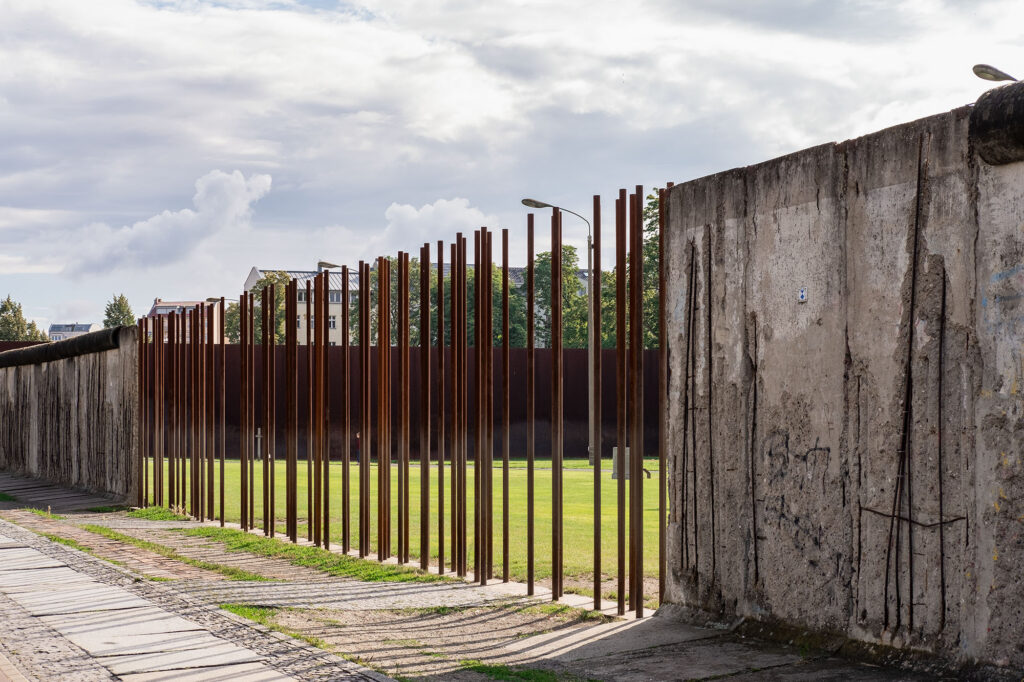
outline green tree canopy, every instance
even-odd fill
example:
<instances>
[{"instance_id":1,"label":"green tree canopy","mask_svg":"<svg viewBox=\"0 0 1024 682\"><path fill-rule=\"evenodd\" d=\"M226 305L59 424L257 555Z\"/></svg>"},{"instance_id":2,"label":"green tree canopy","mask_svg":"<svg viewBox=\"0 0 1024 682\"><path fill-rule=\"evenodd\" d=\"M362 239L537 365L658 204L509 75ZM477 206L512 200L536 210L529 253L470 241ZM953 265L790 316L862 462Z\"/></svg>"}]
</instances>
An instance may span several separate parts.
<instances>
[{"instance_id":1,"label":"green tree canopy","mask_svg":"<svg viewBox=\"0 0 1024 682\"><path fill-rule=\"evenodd\" d=\"M260 344L262 336L261 290L272 284L276 285L274 306L275 312L275 344L283 344L285 340L285 286L291 281L286 272L282 271L276 271L267 273L254 284L250 291L254 296L254 333L255 343ZM231 343L238 343L240 339L240 310L238 302L232 302L227 307L225 314L225 334Z\"/></svg>"},{"instance_id":2,"label":"green tree canopy","mask_svg":"<svg viewBox=\"0 0 1024 682\"><path fill-rule=\"evenodd\" d=\"M128 326L136 324L137 321L126 296L123 293L112 296L112 298L107 304L105 309L104 328L111 328L123 325Z\"/></svg>"},{"instance_id":3,"label":"green tree canopy","mask_svg":"<svg viewBox=\"0 0 1024 682\"><path fill-rule=\"evenodd\" d=\"M586 287L577 274L579 269L577 250L574 246L562 244L562 280L563 348L587 348L587 298ZM535 342L538 347L551 347L551 313L552 255L549 250L538 254L535 260Z\"/></svg>"},{"instance_id":4,"label":"green tree canopy","mask_svg":"<svg viewBox=\"0 0 1024 682\"><path fill-rule=\"evenodd\" d=\"M34 321L27 321L24 316L21 304L13 300L10 294L0 303L0 341L49 341L47 335L37 327Z\"/></svg>"}]
</instances>

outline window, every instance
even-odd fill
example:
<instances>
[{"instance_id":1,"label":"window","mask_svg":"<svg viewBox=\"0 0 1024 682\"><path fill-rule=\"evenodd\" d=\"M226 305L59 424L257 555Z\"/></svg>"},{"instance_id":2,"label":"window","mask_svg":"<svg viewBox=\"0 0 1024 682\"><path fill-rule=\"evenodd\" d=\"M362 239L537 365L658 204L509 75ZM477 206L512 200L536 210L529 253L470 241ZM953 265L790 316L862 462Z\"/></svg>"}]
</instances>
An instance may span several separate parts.
<instances>
[{"instance_id":1,"label":"window","mask_svg":"<svg viewBox=\"0 0 1024 682\"><path fill-rule=\"evenodd\" d=\"M296 324L298 329L301 329L302 326L301 321L301 315L297 315L296 318Z\"/></svg>"},{"instance_id":2,"label":"window","mask_svg":"<svg viewBox=\"0 0 1024 682\"><path fill-rule=\"evenodd\" d=\"M336 323L336 316L334 315L330 315L329 318L329 328L333 330L337 328Z\"/></svg>"},{"instance_id":3,"label":"window","mask_svg":"<svg viewBox=\"0 0 1024 682\"><path fill-rule=\"evenodd\" d=\"M331 346L335 346L337 342L329 341L329 345Z\"/></svg>"},{"instance_id":4,"label":"window","mask_svg":"<svg viewBox=\"0 0 1024 682\"><path fill-rule=\"evenodd\" d=\"M306 298L306 294L304 289L298 289L297 294L297 301L300 302L305 302Z\"/></svg>"},{"instance_id":5,"label":"window","mask_svg":"<svg viewBox=\"0 0 1024 682\"><path fill-rule=\"evenodd\" d=\"M329 290L329 303L341 303L341 291L337 290Z\"/></svg>"}]
</instances>

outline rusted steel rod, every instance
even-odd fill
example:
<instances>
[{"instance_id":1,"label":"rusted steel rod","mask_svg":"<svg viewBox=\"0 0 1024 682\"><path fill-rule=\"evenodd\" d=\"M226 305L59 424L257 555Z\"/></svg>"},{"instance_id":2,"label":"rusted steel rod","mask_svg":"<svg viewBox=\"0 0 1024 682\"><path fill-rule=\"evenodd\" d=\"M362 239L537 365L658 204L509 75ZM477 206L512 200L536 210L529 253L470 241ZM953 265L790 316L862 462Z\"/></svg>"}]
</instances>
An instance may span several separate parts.
<instances>
[{"instance_id":1,"label":"rusted steel rod","mask_svg":"<svg viewBox=\"0 0 1024 682\"><path fill-rule=\"evenodd\" d=\"M313 483L314 479L313 470L314 430L314 363L313 359L314 347L312 324L312 280L308 277L305 281L305 315L306 319L305 330L306 360L306 395L307 413L306 436L307 488L307 540L312 541L314 525Z\"/></svg>"},{"instance_id":2,"label":"rusted steel rod","mask_svg":"<svg viewBox=\"0 0 1024 682\"><path fill-rule=\"evenodd\" d=\"M408 523L409 519L408 474L409 419L408 408L408 321L408 254L400 251L398 255L398 349L399 356L398 361L398 409L399 413L398 436L398 508L397 512L398 532L398 564L405 564L408 560Z\"/></svg>"},{"instance_id":3,"label":"rusted steel rod","mask_svg":"<svg viewBox=\"0 0 1024 682\"><path fill-rule=\"evenodd\" d=\"M330 327L329 321L330 283L330 272L325 270L322 274L322 296L318 302L320 309L319 316L322 321L320 328L321 342L317 348L322 357L320 365L322 377L320 382L321 398L321 409L320 418L322 422L321 434L322 498L322 540L324 549L330 548L330 442L330 379L328 349L330 345L329 337Z\"/></svg>"},{"instance_id":4,"label":"rusted steel rod","mask_svg":"<svg viewBox=\"0 0 1024 682\"><path fill-rule=\"evenodd\" d=\"M527 325L526 404L527 490L527 595L534 595L535 569L535 418L535 328L534 312L535 304L534 228L534 213L527 215L527 246L526 305Z\"/></svg>"},{"instance_id":5,"label":"rusted steel rod","mask_svg":"<svg viewBox=\"0 0 1024 682\"><path fill-rule=\"evenodd\" d=\"M246 408L249 413L249 420L250 430L248 436L250 458L249 463L249 509L248 516L250 529L254 528L256 520L255 511L256 488L255 483L255 464L254 457L256 453L255 446L256 422L256 397L255 328L255 294L250 292L248 296L248 305L249 321L248 325L249 335L248 351L249 355L248 364L249 375L248 379L249 393L246 402Z\"/></svg>"},{"instance_id":6,"label":"rusted steel rod","mask_svg":"<svg viewBox=\"0 0 1024 682\"><path fill-rule=\"evenodd\" d=\"M164 421L164 329L164 316L159 316L154 319L154 446L154 458L153 477L154 485L153 498L156 505L163 505L163 487Z\"/></svg>"},{"instance_id":7,"label":"rusted steel rod","mask_svg":"<svg viewBox=\"0 0 1024 682\"><path fill-rule=\"evenodd\" d=\"M468 482L467 477L469 420L468 407L468 318L467 261L468 239L459 235L459 264L459 292L457 297L459 309L459 381L458 386L460 406L459 423L460 454L459 493L460 497L459 522L460 560L459 575L465 577L468 572Z\"/></svg>"},{"instance_id":8,"label":"rusted steel rod","mask_svg":"<svg viewBox=\"0 0 1024 682\"><path fill-rule=\"evenodd\" d=\"M616 436L617 457L615 465L617 484L617 613L621 616L625 614L626 539L626 462L627 458L626 423L626 387L627 365L626 324L626 232L627 198L625 189L620 189L619 197L616 201Z\"/></svg>"},{"instance_id":9,"label":"rusted steel rod","mask_svg":"<svg viewBox=\"0 0 1024 682\"><path fill-rule=\"evenodd\" d=\"M483 528L481 524L482 518L482 507L481 478L483 447L482 429L481 388L482 375L481 330L480 300L481 296L481 233L477 229L474 233L474 256L473 273L474 277L473 310L474 319L473 336L474 368L473 379L473 402L474 464L474 575L477 580L482 580L482 584L486 584L486 575L482 570L483 549L481 543Z\"/></svg>"},{"instance_id":10,"label":"rusted steel rod","mask_svg":"<svg viewBox=\"0 0 1024 682\"><path fill-rule=\"evenodd\" d=\"M276 402L277 390L277 339L276 335L277 323L277 285L271 284L270 289L270 308L268 312L268 319L270 320L269 343L267 350L269 354L269 380L268 403L269 419L267 433L269 444L269 489L270 511L270 536L274 538L276 531L277 508L276 503L276 481L277 425Z\"/></svg>"},{"instance_id":11,"label":"rusted steel rod","mask_svg":"<svg viewBox=\"0 0 1024 682\"><path fill-rule=\"evenodd\" d=\"M293 280L288 283L285 292L285 403L286 483L286 532L291 542L297 542L297 480L298 422L297 403L298 394L297 378L298 374L297 359L297 337L298 325L291 322L297 318L297 282Z\"/></svg>"},{"instance_id":12,"label":"rusted steel rod","mask_svg":"<svg viewBox=\"0 0 1024 682\"><path fill-rule=\"evenodd\" d=\"M630 594L638 618L642 618L644 612L643 595L643 439L643 310L642 284L643 280L643 187L638 185L634 197L631 258L631 284L632 304L630 308L630 323L632 359L632 396L631 405L633 454L631 458L632 468L630 500L631 508L630 526L633 537L633 567L631 571L632 584Z\"/></svg>"},{"instance_id":13,"label":"rusted steel rod","mask_svg":"<svg viewBox=\"0 0 1024 682\"><path fill-rule=\"evenodd\" d=\"M226 446L226 348L225 325L226 305L225 298L221 297L219 303L219 409L220 421L219 460L220 466L219 489L219 518L221 527L225 526L225 468Z\"/></svg>"},{"instance_id":14,"label":"rusted steel rod","mask_svg":"<svg viewBox=\"0 0 1024 682\"><path fill-rule=\"evenodd\" d=\"M386 404L386 358L389 342L385 340L387 315L386 307L386 285L385 258L378 257L377 262L377 309L377 428L376 432L378 468L377 473L377 554L378 560L385 560L390 542L385 523L386 485L385 471L390 465L389 445L387 438L385 422L388 418L387 414L390 410L390 405Z\"/></svg>"},{"instance_id":15,"label":"rusted steel rod","mask_svg":"<svg viewBox=\"0 0 1024 682\"><path fill-rule=\"evenodd\" d=\"M263 461L263 536L270 536L270 351L270 342L271 326L269 317L270 305L270 287L264 287L260 293L261 297L260 314L260 347L262 351L260 367L261 372L260 377L263 390L260 417L261 431L260 456Z\"/></svg>"},{"instance_id":16,"label":"rusted steel rod","mask_svg":"<svg viewBox=\"0 0 1024 682\"><path fill-rule=\"evenodd\" d=\"M371 424L370 323L370 275L369 264L359 261L359 327L358 334L360 353L360 402L359 467L360 506L359 521L359 557L366 557L369 553L370 515L369 495L370 481L371 433Z\"/></svg>"},{"instance_id":17,"label":"rusted steel rod","mask_svg":"<svg viewBox=\"0 0 1024 682\"><path fill-rule=\"evenodd\" d=\"M322 430L323 421L320 417L323 408L321 383L322 377L321 361L322 357L320 352L321 340L319 330L325 323L318 310L319 302L322 296L322 279L319 274L314 277L313 292L313 314L310 322L313 332L313 339L309 349L313 356L312 392L313 396L313 505L310 515L313 528L313 541L316 546L320 546L322 541L322 469L321 463L322 451L321 442L323 437Z\"/></svg>"},{"instance_id":18,"label":"rusted steel rod","mask_svg":"<svg viewBox=\"0 0 1024 682\"><path fill-rule=\"evenodd\" d=\"M563 337L562 330L563 318L561 212L557 207L552 210L551 243L551 340L552 358L551 449L552 485L552 598L555 602L562 596L563 542L562 495L563 419L563 364L562 351Z\"/></svg>"},{"instance_id":19,"label":"rusted steel rod","mask_svg":"<svg viewBox=\"0 0 1024 682\"><path fill-rule=\"evenodd\" d=\"M593 349L591 375L594 379L593 394L593 414L591 438L594 465L593 474L593 498L594 532L593 569L594 611L600 611L602 607L602 580L603 576L602 555L602 432L601 350L602 346L601 315L601 195L593 195L592 283L591 281L593 328L589 330Z\"/></svg>"},{"instance_id":20,"label":"rusted steel rod","mask_svg":"<svg viewBox=\"0 0 1024 682\"><path fill-rule=\"evenodd\" d=\"M190 489L189 494L191 510L189 514L195 518L201 518L200 505L202 501L199 477L202 473L201 450L201 441L199 437L201 409L200 393L199 389L200 365L199 341L200 337L199 326L199 306L195 305L190 311L189 343L190 359L190 382L189 389L191 406L189 423L191 431L190 444L191 449L190 466Z\"/></svg>"},{"instance_id":21,"label":"rusted steel rod","mask_svg":"<svg viewBox=\"0 0 1024 682\"><path fill-rule=\"evenodd\" d=\"M494 317L492 310L494 299L494 279L492 275L494 268L494 232L483 228L483 287L481 294L483 309L483 411L483 492L486 548L487 580L495 578L495 487L494 483L495 435L495 390Z\"/></svg>"},{"instance_id":22,"label":"rusted steel rod","mask_svg":"<svg viewBox=\"0 0 1024 682\"><path fill-rule=\"evenodd\" d=\"M437 428L438 494L438 574L445 574L445 476L444 472L446 423L445 418L445 403L446 391L445 374L446 370L444 334L445 330L444 309L444 242L439 240L437 244L438 263L437 268L437 400L438 409Z\"/></svg>"},{"instance_id":23,"label":"rusted steel rod","mask_svg":"<svg viewBox=\"0 0 1024 682\"><path fill-rule=\"evenodd\" d=\"M138 438L136 442L136 502L139 507L144 506L145 491L146 485L144 478L146 454L145 447L145 416L148 403L145 384L146 330L147 318L138 318L137 323L138 336L137 349L137 386L138 392L137 417L139 426Z\"/></svg>"},{"instance_id":24,"label":"rusted steel rod","mask_svg":"<svg viewBox=\"0 0 1024 682\"><path fill-rule=\"evenodd\" d=\"M509 231L505 227L502 232L502 399L502 490L503 524L502 528L503 554L503 562L502 577L504 583L510 580L510 529L509 525L510 505L509 487L510 477L510 337L509 286Z\"/></svg>"},{"instance_id":25,"label":"rusted steel rod","mask_svg":"<svg viewBox=\"0 0 1024 682\"><path fill-rule=\"evenodd\" d=\"M350 274L348 266L342 266L341 326L342 368L342 391L341 395L342 433L343 439L342 460L342 551L347 555L351 548L350 524L351 520L351 504L350 500L351 486L350 474L351 454L351 400L350 395L351 379L349 314Z\"/></svg>"},{"instance_id":26,"label":"rusted steel rod","mask_svg":"<svg viewBox=\"0 0 1024 682\"><path fill-rule=\"evenodd\" d=\"M207 438L207 497L206 508L208 520L215 520L215 462L217 453L216 444L216 377L215 364L216 360L215 349L215 306L209 303L206 307L207 312L206 347L206 364L207 376L205 382L207 394L206 398L207 410L206 434Z\"/></svg>"},{"instance_id":27,"label":"rusted steel rod","mask_svg":"<svg viewBox=\"0 0 1024 682\"><path fill-rule=\"evenodd\" d=\"M458 243L452 243L450 252L452 268L449 281L451 308L450 313L451 379L451 464L450 481L451 499L450 503L451 519L450 529L451 545L451 570L460 576L459 545L459 525L458 520L459 508L458 479L459 467L459 406L458 391L459 383L457 339L458 319Z\"/></svg>"},{"instance_id":28,"label":"rusted steel rod","mask_svg":"<svg viewBox=\"0 0 1024 682\"><path fill-rule=\"evenodd\" d=\"M190 432L188 418L188 388L189 348L187 334L187 311L182 311L178 316L177 320L179 344L178 352L179 368L177 381L178 385L179 409L178 427L179 431L178 442L179 450L178 457L179 461L178 504L181 510L186 510L189 480L188 465L188 440Z\"/></svg>"},{"instance_id":29,"label":"rusted steel rod","mask_svg":"<svg viewBox=\"0 0 1024 682\"><path fill-rule=\"evenodd\" d=\"M430 244L426 243L421 247L419 260L420 278L420 311L419 330L420 352L420 402L419 406L420 422L419 447L420 483L420 568L424 571L428 570L430 554L430 462L431 440L430 425L431 407L430 403L431 355L430 290Z\"/></svg>"},{"instance_id":30,"label":"rusted steel rod","mask_svg":"<svg viewBox=\"0 0 1024 682\"><path fill-rule=\"evenodd\" d=\"M167 426L168 434L168 442L166 454L167 460L167 478L166 503L168 507L174 509L176 502L177 431L177 364L176 313L172 311L167 316L167 344L166 348L168 365L166 382L168 394Z\"/></svg>"},{"instance_id":31,"label":"rusted steel rod","mask_svg":"<svg viewBox=\"0 0 1024 682\"><path fill-rule=\"evenodd\" d=\"M197 484L196 494L197 502L197 518L204 521L206 517L206 488L207 432L206 347L205 326L206 307L204 302L196 305L196 383L195 387L197 399L197 447L198 453L197 464L198 468L196 476Z\"/></svg>"},{"instance_id":32,"label":"rusted steel rod","mask_svg":"<svg viewBox=\"0 0 1024 682\"><path fill-rule=\"evenodd\" d=\"M248 432L249 428L247 404L248 390L248 323L247 294L243 293L239 300L239 350L240 372L239 409L240 426L239 430L240 438L239 448L240 458L240 526L242 530L248 530Z\"/></svg>"}]
</instances>

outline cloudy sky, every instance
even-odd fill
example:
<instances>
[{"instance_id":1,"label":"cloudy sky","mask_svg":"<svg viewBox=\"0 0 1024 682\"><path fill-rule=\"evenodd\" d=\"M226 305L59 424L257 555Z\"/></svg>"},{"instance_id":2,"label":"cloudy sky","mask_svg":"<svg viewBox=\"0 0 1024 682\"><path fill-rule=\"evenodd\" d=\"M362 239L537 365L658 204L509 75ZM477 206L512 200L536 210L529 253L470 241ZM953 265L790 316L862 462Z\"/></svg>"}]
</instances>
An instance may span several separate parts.
<instances>
[{"instance_id":1,"label":"cloudy sky","mask_svg":"<svg viewBox=\"0 0 1024 682\"><path fill-rule=\"evenodd\" d=\"M524 195L588 212L595 192L610 197L617 188L678 182L833 140L840 140L972 102L987 86L969 71L973 63L990 62L1018 75L1024 72L1024 2L1011 1L663 0L513 1L407 0L0 0L0 297L10 293L37 322L99 321L112 293L125 292L139 315L155 298L237 297L250 266L311 269L320 258L344 264L484 226L525 229ZM584 230L566 221L566 238L586 236ZM511 261L521 265L526 253L515 250Z\"/></svg>"}]
</instances>

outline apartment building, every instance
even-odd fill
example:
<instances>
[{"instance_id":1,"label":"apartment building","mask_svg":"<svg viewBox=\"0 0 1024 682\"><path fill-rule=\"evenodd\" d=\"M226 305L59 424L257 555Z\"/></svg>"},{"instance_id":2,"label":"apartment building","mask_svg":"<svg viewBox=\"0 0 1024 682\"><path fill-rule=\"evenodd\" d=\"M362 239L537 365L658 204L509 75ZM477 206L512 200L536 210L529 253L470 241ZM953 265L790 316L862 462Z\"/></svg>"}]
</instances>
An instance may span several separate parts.
<instances>
[{"instance_id":1,"label":"apartment building","mask_svg":"<svg viewBox=\"0 0 1024 682\"><path fill-rule=\"evenodd\" d=\"M70 339L88 333L102 329L102 325L95 323L76 323L67 324L50 324L48 331L48 335L51 341L58 341Z\"/></svg>"},{"instance_id":2,"label":"apartment building","mask_svg":"<svg viewBox=\"0 0 1024 682\"><path fill-rule=\"evenodd\" d=\"M212 298L205 300L167 300L155 298L150 310L145 317L150 318L165 317L171 313L175 313L180 316L187 312L195 309L198 305L205 304L213 309L213 334L215 343L220 343L220 298ZM204 314L202 320L202 327L204 335L208 321L208 317ZM186 340L190 338L190 330L186 324L185 331ZM169 334L165 325L165 340Z\"/></svg>"},{"instance_id":3,"label":"apartment building","mask_svg":"<svg viewBox=\"0 0 1024 682\"><path fill-rule=\"evenodd\" d=\"M313 287L313 278L319 273L315 271L303 271L252 267L243 285L244 290L250 291L260 279L273 272L285 272L289 278L298 281L298 302L299 314L294 322L299 330L298 345L306 345L306 287L308 283L311 292ZM328 339L331 346L341 344L341 321L344 308L342 299L343 281L341 272L332 270L329 274L329 286L328 321L329 330ZM359 278L357 272L349 272L349 299L354 303L359 290ZM314 327L317 322L315 312L311 323Z\"/></svg>"}]
</instances>

